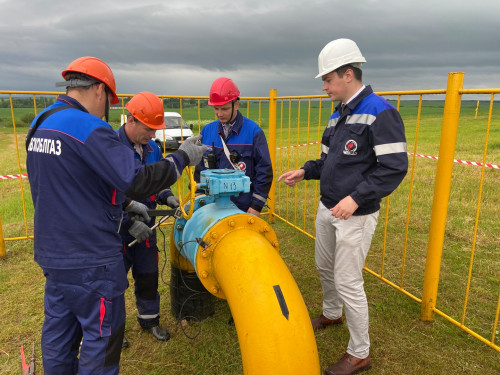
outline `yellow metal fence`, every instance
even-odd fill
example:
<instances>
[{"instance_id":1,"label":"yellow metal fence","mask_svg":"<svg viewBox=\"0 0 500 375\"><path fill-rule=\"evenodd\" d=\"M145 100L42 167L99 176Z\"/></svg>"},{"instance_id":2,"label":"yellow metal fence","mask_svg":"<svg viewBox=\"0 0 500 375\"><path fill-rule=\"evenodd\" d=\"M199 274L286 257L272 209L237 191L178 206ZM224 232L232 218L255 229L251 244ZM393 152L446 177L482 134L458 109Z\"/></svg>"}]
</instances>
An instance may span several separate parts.
<instances>
[{"instance_id":1,"label":"yellow metal fence","mask_svg":"<svg viewBox=\"0 0 500 375\"><path fill-rule=\"evenodd\" d=\"M500 160L500 136L489 142L491 132L500 132L500 120L493 115L495 108L494 96L500 89L463 89L463 73L449 73L447 89L441 90L378 92L394 102L405 122L410 166L407 177L395 192L383 200L379 223L364 270L421 304L421 320L431 321L436 313L499 352L498 323L500 312L500 266L498 224L498 183L500 179L498 165L490 163ZM276 183L277 178L286 171L299 168L308 160L319 158L321 134L335 105L325 95L280 97L273 88L267 97L242 97L240 111L260 124L267 134L276 181L270 192L268 215L269 221L280 220L307 236L314 238L314 221L319 200L319 181L305 181L292 188ZM10 224L6 238L0 221L0 256L6 256L5 242L32 238L32 203L25 191L29 189L26 178L14 178L1 184L11 184L22 202L23 225ZM215 116L206 103L207 97L160 96L167 108L170 103L194 128L195 134ZM36 115L42 97L55 97L55 92L0 92L9 97L17 166L6 172L21 176L25 173L23 140L28 127L16 127L16 107L13 102L13 95L32 96ZM121 95L121 107L111 111L110 124L119 127L119 115L125 113L124 106L130 95ZM463 97L471 94L491 96L484 111L484 100L468 103ZM461 136L458 126L470 127L469 118L473 118L475 133L467 131ZM493 151L489 157L487 146L491 143ZM469 160L457 159L459 155Z\"/></svg>"}]
</instances>

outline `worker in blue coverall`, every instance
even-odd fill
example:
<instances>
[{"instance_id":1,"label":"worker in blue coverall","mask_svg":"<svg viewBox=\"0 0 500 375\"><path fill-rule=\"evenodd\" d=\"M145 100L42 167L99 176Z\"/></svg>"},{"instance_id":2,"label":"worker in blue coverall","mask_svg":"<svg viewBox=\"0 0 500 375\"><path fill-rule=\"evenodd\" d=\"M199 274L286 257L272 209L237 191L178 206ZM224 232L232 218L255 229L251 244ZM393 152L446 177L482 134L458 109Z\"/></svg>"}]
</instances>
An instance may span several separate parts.
<instances>
[{"instance_id":1,"label":"worker in blue coverall","mask_svg":"<svg viewBox=\"0 0 500 375\"><path fill-rule=\"evenodd\" d=\"M322 137L320 159L307 161L301 169L287 172L280 176L278 181L284 180L287 185L294 186L301 180L319 179L321 196L316 218L315 260L323 291L323 312L311 321L314 330L321 330L332 325L340 325L343 321L342 314L344 310L350 337L347 349L342 358L324 371L324 375L348 375L371 369L368 307L362 272L376 227L381 199L394 191L406 176L408 165L404 124L397 110L383 98L373 93L372 88L363 84L361 66L366 61L355 42L349 39L337 39L327 44L318 56L319 77L323 80L323 89L332 101L339 101L336 110L332 115Z\"/></svg>"},{"instance_id":2,"label":"worker in blue coverall","mask_svg":"<svg viewBox=\"0 0 500 375\"><path fill-rule=\"evenodd\" d=\"M267 141L264 133L257 123L243 116L239 111L240 91L234 82L230 78L222 77L215 80L210 89L208 104L213 107L217 120L206 125L202 130L203 142L208 148L202 160L196 169L195 178L199 182L199 173L206 169L234 169L244 171L246 176L250 178L250 192L231 197L231 201L242 211L258 216L266 203L273 179L273 171ZM229 325L235 325L232 316L229 320Z\"/></svg>"},{"instance_id":3,"label":"worker in blue coverall","mask_svg":"<svg viewBox=\"0 0 500 375\"><path fill-rule=\"evenodd\" d=\"M108 120L110 104L119 103L112 70L102 61L93 57L82 57L72 61L62 74L65 81L58 85L66 87L66 95L59 95L55 103L35 118L26 138L27 154L27 168L34 207L34 259L42 269L46 279L44 301L44 319L41 343L44 373L50 375L65 374L118 374L125 321L125 309L124 292L128 285L122 254L122 243L119 233L123 210L141 215L145 221L150 219L143 205L125 198L140 199L169 187L179 178L185 166L198 164L206 148L198 144L200 136L185 141L177 151L156 163L145 166L135 159L132 151L122 143L112 127L100 118Z\"/></svg>"},{"instance_id":4,"label":"worker in blue coverall","mask_svg":"<svg viewBox=\"0 0 500 375\"><path fill-rule=\"evenodd\" d=\"M195 177L199 181L199 173L205 169L224 168L241 170L251 179L250 191L231 198L234 204L242 211L258 216L266 203L273 178L273 174L268 145L264 132L255 122L243 116L239 111L240 91L232 80L224 76L215 80L210 89L208 104L212 106L218 119L206 125L202 130L203 142L208 148L201 163L197 166Z\"/></svg>"},{"instance_id":5,"label":"worker in blue coverall","mask_svg":"<svg viewBox=\"0 0 500 375\"><path fill-rule=\"evenodd\" d=\"M131 268L134 281L136 304L139 314L137 319L143 329L151 333L158 341L167 341L170 337L170 333L159 325L160 296L158 292L158 251L156 235L156 230L149 229L155 224L155 217L151 217L150 222L134 221L125 213L120 233L123 243L123 253L126 272ZM120 140L134 152L134 157L144 165L159 161L162 157L161 150L153 140L156 130L165 128L163 104L159 98L150 92L139 92L125 105L129 113L126 123L117 130ZM158 193L139 201L149 209L157 208L157 202L175 208L179 206L179 201L169 188ZM124 336L123 347L129 346L128 340ZM134 239L138 240L133 246L128 246Z\"/></svg>"}]
</instances>

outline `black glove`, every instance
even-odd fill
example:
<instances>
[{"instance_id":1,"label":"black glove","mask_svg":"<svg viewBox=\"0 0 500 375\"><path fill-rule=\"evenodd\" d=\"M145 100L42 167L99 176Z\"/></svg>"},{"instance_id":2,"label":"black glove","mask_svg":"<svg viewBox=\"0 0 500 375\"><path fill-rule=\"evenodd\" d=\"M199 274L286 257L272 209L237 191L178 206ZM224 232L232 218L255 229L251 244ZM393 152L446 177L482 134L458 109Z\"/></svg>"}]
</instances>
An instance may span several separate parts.
<instances>
[{"instance_id":1,"label":"black glove","mask_svg":"<svg viewBox=\"0 0 500 375\"><path fill-rule=\"evenodd\" d=\"M167 188L156 194L156 202L161 205L167 205L174 208L178 207L178 198L177 201L177 206L171 206L172 203L174 203L171 198L174 196L171 189Z\"/></svg>"},{"instance_id":2,"label":"black glove","mask_svg":"<svg viewBox=\"0 0 500 375\"><path fill-rule=\"evenodd\" d=\"M143 242L145 240L153 233L151 229L144 223L140 221L134 221L134 222L127 231L137 240L138 244L139 243Z\"/></svg>"},{"instance_id":3,"label":"black glove","mask_svg":"<svg viewBox=\"0 0 500 375\"><path fill-rule=\"evenodd\" d=\"M125 209L125 210L129 215L130 217L140 221L149 222L151 219L147 212L148 208L147 206L141 203L134 201L132 201Z\"/></svg>"},{"instance_id":4,"label":"black glove","mask_svg":"<svg viewBox=\"0 0 500 375\"><path fill-rule=\"evenodd\" d=\"M195 166L199 164L205 151L207 151L207 146L202 144L201 145L202 136L200 133L199 135L188 138L180 145L179 150L184 151L187 155L189 159L189 166Z\"/></svg>"},{"instance_id":5,"label":"black glove","mask_svg":"<svg viewBox=\"0 0 500 375\"><path fill-rule=\"evenodd\" d=\"M179 206L179 199L177 196L173 196L172 194L172 196L168 196L166 200L166 205L172 208L178 208Z\"/></svg>"},{"instance_id":6,"label":"black glove","mask_svg":"<svg viewBox=\"0 0 500 375\"><path fill-rule=\"evenodd\" d=\"M157 196L156 202L161 205L166 205L172 208L175 208L179 207L179 198L173 195L170 189L165 189L164 191L160 192ZM163 193L165 192L166 194Z\"/></svg>"}]
</instances>

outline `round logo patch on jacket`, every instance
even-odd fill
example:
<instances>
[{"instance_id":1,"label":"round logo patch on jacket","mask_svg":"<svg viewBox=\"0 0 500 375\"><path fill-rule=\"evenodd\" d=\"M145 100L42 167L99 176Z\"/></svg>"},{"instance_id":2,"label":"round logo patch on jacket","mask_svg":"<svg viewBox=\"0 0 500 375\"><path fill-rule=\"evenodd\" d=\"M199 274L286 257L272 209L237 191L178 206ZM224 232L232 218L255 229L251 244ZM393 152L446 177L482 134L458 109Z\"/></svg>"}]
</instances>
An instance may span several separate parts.
<instances>
[{"instance_id":1,"label":"round logo patch on jacket","mask_svg":"<svg viewBox=\"0 0 500 375\"><path fill-rule=\"evenodd\" d=\"M357 146L358 148L356 141L352 140L348 140L345 145L343 153L346 155L357 155Z\"/></svg>"},{"instance_id":2,"label":"round logo patch on jacket","mask_svg":"<svg viewBox=\"0 0 500 375\"><path fill-rule=\"evenodd\" d=\"M246 164L243 162L241 161L237 163L237 165L239 169L239 170L244 171L246 171Z\"/></svg>"}]
</instances>

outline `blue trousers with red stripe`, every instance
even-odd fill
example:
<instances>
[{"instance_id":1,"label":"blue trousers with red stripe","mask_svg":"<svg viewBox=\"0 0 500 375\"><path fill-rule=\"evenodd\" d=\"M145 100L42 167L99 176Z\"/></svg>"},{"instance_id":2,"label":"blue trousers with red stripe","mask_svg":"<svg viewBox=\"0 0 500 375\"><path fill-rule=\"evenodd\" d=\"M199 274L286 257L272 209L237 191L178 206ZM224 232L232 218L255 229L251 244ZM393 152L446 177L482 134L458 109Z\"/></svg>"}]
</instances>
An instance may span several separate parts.
<instances>
[{"instance_id":1,"label":"blue trousers with red stripe","mask_svg":"<svg viewBox=\"0 0 500 375\"><path fill-rule=\"evenodd\" d=\"M45 318L43 326L41 344L44 371L46 375L71 374L118 374L120 357L125 325L125 311L124 292L128 285L123 261L103 266L70 270L42 268L46 279L44 300Z\"/></svg>"}]
</instances>

